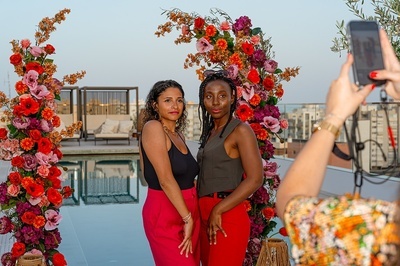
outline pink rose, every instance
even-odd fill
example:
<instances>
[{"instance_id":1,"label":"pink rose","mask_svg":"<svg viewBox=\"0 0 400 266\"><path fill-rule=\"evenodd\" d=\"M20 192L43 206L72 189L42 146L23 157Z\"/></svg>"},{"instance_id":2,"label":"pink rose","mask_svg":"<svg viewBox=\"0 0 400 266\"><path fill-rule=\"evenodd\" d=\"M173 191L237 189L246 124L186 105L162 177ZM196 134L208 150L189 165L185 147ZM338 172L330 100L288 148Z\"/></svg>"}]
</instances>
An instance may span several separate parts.
<instances>
[{"instance_id":1,"label":"pink rose","mask_svg":"<svg viewBox=\"0 0 400 266\"><path fill-rule=\"evenodd\" d=\"M265 120L261 123L259 124L263 125L267 130L268 128L271 132L276 133L280 130L280 125L279 120L271 116L267 116L262 120Z\"/></svg>"},{"instance_id":2,"label":"pink rose","mask_svg":"<svg viewBox=\"0 0 400 266\"><path fill-rule=\"evenodd\" d=\"M47 221L45 225L45 229L48 231L50 231L56 229L58 225L62 218L62 216L57 212L54 210L50 209L45 212L45 216Z\"/></svg>"},{"instance_id":3,"label":"pink rose","mask_svg":"<svg viewBox=\"0 0 400 266\"><path fill-rule=\"evenodd\" d=\"M268 60L264 63L264 67L266 71L270 73L274 73L278 65L279 64L275 61L271 59L272 60Z\"/></svg>"},{"instance_id":4,"label":"pink rose","mask_svg":"<svg viewBox=\"0 0 400 266\"><path fill-rule=\"evenodd\" d=\"M40 165L37 169L38 174L43 177L47 177L49 173L49 169L44 165Z\"/></svg>"},{"instance_id":5,"label":"pink rose","mask_svg":"<svg viewBox=\"0 0 400 266\"><path fill-rule=\"evenodd\" d=\"M19 194L20 190L20 186L18 185L11 184L9 187L8 185L7 192L10 196L16 197Z\"/></svg>"},{"instance_id":6,"label":"pink rose","mask_svg":"<svg viewBox=\"0 0 400 266\"><path fill-rule=\"evenodd\" d=\"M185 25L183 25L181 31L183 36L185 36L189 35L190 31L189 26Z\"/></svg>"},{"instance_id":7,"label":"pink rose","mask_svg":"<svg viewBox=\"0 0 400 266\"><path fill-rule=\"evenodd\" d=\"M24 49L28 48L31 44L30 40L28 39L22 39L24 40L20 40L22 41L20 42L23 49Z\"/></svg>"},{"instance_id":8,"label":"pink rose","mask_svg":"<svg viewBox=\"0 0 400 266\"><path fill-rule=\"evenodd\" d=\"M260 37L257 35L255 35L251 37L251 41L254 45L258 45L260 42Z\"/></svg>"},{"instance_id":9,"label":"pink rose","mask_svg":"<svg viewBox=\"0 0 400 266\"><path fill-rule=\"evenodd\" d=\"M38 57L40 57L43 53L43 52L42 48L41 48L37 46L33 46L32 48L31 46L30 52L33 56Z\"/></svg>"},{"instance_id":10,"label":"pink rose","mask_svg":"<svg viewBox=\"0 0 400 266\"><path fill-rule=\"evenodd\" d=\"M225 21L220 24L220 29L223 31L228 31L232 28L231 27L228 21Z\"/></svg>"},{"instance_id":11,"label":"pink rose","mask_svg":"<svg viewBox=\"0 0 400 266\"><path fill-rule=\"evenodd\" d=\"M280 122L280 127L283 129L287 129L288 127L288 121L286 119L282 119Z\"/></svg>"},{"instance_id":12,"label":"pink rose","mask_svg":"<svg viewBox=\"0 0 400 266\"><path fill-rule=\"evenodd\" d=\"M33 70L29 70L24 76L23 79L23 83L29 87L31 89L35 89L37 87L38 81L37 82L38 78L39 75L37 71Z\"/></svg>"},{"instance_id":13,"label":"pink rose","mask_svg":"<svg viewBox=\"0 0 400 266\"><path fill-rule=\"evenodd\" d=\"M210 51L214 49L213 45L208 42L206 38L203 37L199 39L196 44L197 51L200 53L205 53Z\"/></svg>"}]
</instances>

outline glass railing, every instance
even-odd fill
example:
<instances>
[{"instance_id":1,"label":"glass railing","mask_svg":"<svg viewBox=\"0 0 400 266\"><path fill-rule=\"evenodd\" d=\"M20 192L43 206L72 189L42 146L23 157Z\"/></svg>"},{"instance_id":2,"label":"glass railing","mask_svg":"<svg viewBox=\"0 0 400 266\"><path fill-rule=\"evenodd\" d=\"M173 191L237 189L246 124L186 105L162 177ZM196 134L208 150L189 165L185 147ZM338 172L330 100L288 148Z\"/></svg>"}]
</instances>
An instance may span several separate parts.
<instances>
[{"instance_id":1,"label":"glass railing","mask_svg":"<svg viewBox=\"0 0 400 266\"><path fill-rule=\"evenodd\" d=\"M369 103L360 107L357 114L348 118L336 142L337 147L346 155L354 154L354 156L358 157L363 170L372 173L389 175L390 176L399 176L398 159L399 149L397 143L399 139L400 102L391 102L386 104L376 103ZM275 149L275 156L279 156L282 158L295 158L312 134L314 124L326 116L326 111L325 104L317 103L311 104L278 104L279 109L283 118L287 119L288 123L288 129L284 130L280 136L284 143L281 143L278 138L272 139ZM354 169L353 160L344 160L332 154L328 165L350 169ZM351 128L357 120L358 126L355 133L358 150L355 150L354 145L349 147L349 140L354 141L352 137L346 137L351 135Z\"/></svg>"}]
</instances>

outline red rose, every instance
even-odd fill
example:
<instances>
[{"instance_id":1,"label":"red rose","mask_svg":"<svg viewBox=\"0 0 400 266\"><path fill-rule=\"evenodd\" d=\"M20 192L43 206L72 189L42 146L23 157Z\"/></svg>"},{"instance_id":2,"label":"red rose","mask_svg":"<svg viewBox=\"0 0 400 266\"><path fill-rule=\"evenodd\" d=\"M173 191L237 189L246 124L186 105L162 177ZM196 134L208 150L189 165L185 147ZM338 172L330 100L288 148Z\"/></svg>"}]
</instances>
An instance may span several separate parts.
<instances>
[{"instance_id":1,"label":"red rose","mask_svg":"<svg viewBox=\"0 0 400 266\"><path fill-rule=\"evenodd\" d=\"M52 263L53 261L54 266L66 266L67 264L67 263L63 254L59 253L55 253L52 258Z\"/></svg>"},{"instance_id":2,"label":"red rose","mask_svg":"<svg viewBox=\"0 0 400 266\"><path fill-rule=\"evenodd\" d=\"M15 167L22 168L24 164L24 160L23 157L19 156L16 156L12 158L11 161L11 165Z\"/></svg>"},{"instance_id":3,"label":"red rose","mask_svg":"<svg viewBox=\"0 0 400 266\"><path fill-rule=\"evenodd\" d=\"M55 52L55 48L50 44L48 44L44 47L44 51L48 54L53 54Z\"/></svg>"},{"instance_id":4,"label":"red rose","mask_svg":"<svg viewBox=\"0 0 400 266\"><path fill-rule=\"evenodd\" d=\"M283 227L279 229L279 233L283 236L288 236L288 235L287 231L285 227Z\"/></svg>"},{"instance_id":5,"label":"red rose","mask_svg":"<svg viewBox=\"0 0 400 266\"><path fill-rule=\"evenodd\" d=\"M60 169L56 166L55 167L54 165L49 168L49 172L47 177L50 179L55 179L59 177L62 173Z\"/></svg>"},{"instance_id":6,"label":"red rose","mask_svg":"<svg viewBox=\"0 0 400 266\"><path fill-rule=\"evenodd\" d=\"M11 172L8 176L8 177L10 181L13 185L19 185L21 183L22 177L20 173L18 172Z\"/></svg>"},{"instance_id":7,"label":"red rose","mask_svg":"<svg viewBox=\"0 0 400 266\"><path fill-rule=\"evenodd\" d=\"M273 80L270 78L265 78L263 81L263 85L266 90L269 91L273 89L275 85Z\"/></svg>"},{"instance_id":8,"label":"red rose","mask_svg":"<svg viewBox=\"0 0 400 266\"><path fill-rule=\"evenodd\" d=\"M36 198L43 195L44 193L44 189L43 185L34 183L35 182L29 182L25 187L27 193L32 196Z\"/></svg>"},{"instance_id":9,"label":"red rose","mask_svg":"<svg viewBox=\"0 0 400 266\"><path fill-rule=\"evenodd\" d=\"M49 188L47 191L47 197L49 201L50 202L56 206L60 205L62 202L62 196L59 191L53 188Z\"/></svg>"},{"instance_id":10,"label":"red rose","mask_svg":"<svg viewBox=\"0 0 400 266\"><path fill-rule=\"evenodd\" d=\"M35 219L36 215L36 214L30 211L26 211L21 217L22 222L26 223L27 224L32 225Z\"/></svg>"},{"instance_id":11,"label":"red rose","mask_svg":"<svg viewBox=\"0 0 400 266\"><path fill-rule=\"evenodd\" d=\"M274 216L275 218L275 212L273 208L269 207L265 208L262 211L263 214L266 219L269 220L273 218Z\"/></svg>"},{"instance_id":12,"label":"red rose","mask_svg":"<svg viewBox=\"0 0 400 266\"><path fill-rule=\"evenodd\" d=\"M15 258L17 258L24 254L26 250L25 244L21 242L15 242L13 245L12 250L11 248L12 256Z\"/></svg>"},{"instance_id":13,"label":"red rose","mask_svg":"<svg viewBox=\"0 0 400 266\"><path fill-rule=\"evenodd\" d=\"M51 141L47 138L43 137L38 141L38 151L44 154L49 154L52 149L53 145Z\"/></svg>"},{"instance_id":14,"label":"red rose","mask_svg":"<svg viewBox=\"0 0 400 266\"><path fill-rule=\"evenodd\" d=\"M254 53L254 47L251 43L247 42L243 42L242 45L242 49L245 54L250 56L251 55Z\"/></svg>"},{"instance_id":15,"label":"red rose","mask_svg":"<svg viewBox=\"0 0 400 266\"><path fill-rule=\"evenodd\" d=\"M60 149L56 148L53 150L53 154L55 154L59 160L62 159L63 155Z\"/></svg>"},{"instance_id":16,"label":"red rose","mask_svg":"<svg viewBox=\"0 0 400 266\"><path fill-rule=\"evenodd\" d=\"M27 63L25 67L26 67L26 72L30 71L31 70L35 70L40 76L43 72L44 74L44 68L37 62L30 62L28 63Z\"/></svg>"},{"instance_id":17,"label":"red rose","mask_svg":"<svg viewBox=\"0 0 400 266\"><path fill-rule=\"evenodd\" d=\"M195 29L199 29L199 30L203 29L203 28L205 24L205 20L203 18L199 17L197 17L194 21L194 27Z\"/></svg>"},{"instance_id":18,"label":"red rose","mask_svg":"<svg viewBox=\"0 0 400 266\"><path fill-rule=\"evenodd\" d=\"M18 65L22 63L22 58L21 54L17 53L14 53L14 54L10 56L10 63L14 65L14 66Z\"/></svg>"},{"instance_id":19,"label":"red rose","mask_svg":"<svg viewBox=\"0 0 400 266\"><path fill-rule=\"evenodd\" d=\"M8 138L7 137L8 132L6 128L0 128L0 139L4 140Z\"/></svg>"},{"instance_id":20,"label":"red rose","mask_svg":"<svg viewBox=\"0 0 400 266\"><path fill-rule=\"evenodd\" d=\"M258 71L255 69L251 69L248 74L247 77L247 79L251 82L255 84L258 84L260 81L260 79Z\"/></svg>"},{"instance_id":21,"label":"red rose","mask_svg":"<svg viewBox=\"0 0 400 266\"><path fill-rule=\"evenodd\" d=\"M70 186L64 186L64 188L62 190L63 198L67 198L71 196L74 191Z\"/></svg>"},{"instance_id":22,"label":"red rose","mask_svg":"<svg viewBox=\"0 0 400 266\"><path fill-rule=\"evenodd\" d=\"M34 130L30 130L29 133L29 137L32 139L37 142L39 140L40 140L42 136L40 131L36 129L32 129Z\"/></svg>"}]
</instances>

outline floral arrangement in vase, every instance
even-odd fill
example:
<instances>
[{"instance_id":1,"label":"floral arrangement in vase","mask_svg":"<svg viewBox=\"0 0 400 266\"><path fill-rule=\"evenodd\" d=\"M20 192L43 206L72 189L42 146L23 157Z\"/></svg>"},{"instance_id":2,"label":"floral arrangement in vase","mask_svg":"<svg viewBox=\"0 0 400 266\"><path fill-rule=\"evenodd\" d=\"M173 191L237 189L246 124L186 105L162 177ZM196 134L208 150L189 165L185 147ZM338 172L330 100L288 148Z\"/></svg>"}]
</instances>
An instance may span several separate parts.
<instances>
[{"instance_id":1,"label":"floral arrangement in vase","mask_svg":"<svg viewBox=\"0 0 400 266\"><path fill-rule=\"evenodd\" d=\"M44 18L39 24L35 36L35 45L28 39L11 41L13 53L10 57L10 62L14 67L15 72L21 79L14 84L17 96L11 99L7 98L4 92L0 92L0 106L3 112L0 128L0 160L11 161L11 167L6 180L0 184L0 206L3 215L0 219L0 234L11 234L14 241L11 250L1 256L1 264L9 266L15 265L19 257L26 255L42 255L48 265L62 266L67 264L65 257L57 249L62 239L58 227L61 220L60 209L64 198L68 198L73 192L69 186L62 186L61 176L62 172L57 164L63 155L60 149L60 143L63 136L71 136L73 132L81 127L81 122L75 123L60 132L53 130L60 125L60 119L56 113L57 105L56 100L60 100L60 91L64 84L74 84L85 75L85 71L65 76L61 82L52 76L56 71L56 66L50 56L55 53L55 48L50 44L44 44L50 37L50 33L56 30L55 23L61 24L70 10L64 9L57 13L54 18Z\"/></svg>"},{"instance_id":2,"label":"floral arrangement in vase","mask_svg":"<svg viewBox=\"0 0 400 266\"><path fill-rule=\"evenodd\" d=\"M189 43L195 40L197 52L193 54L188 54L184 64L184 69L197 66L196 73L200 81L204 79L204 71L211 68L227 71L229 77L235 81L238 93L238 104L235 116L250 125L256 135L261 156L263 160L264 170L264 185L251 196L248 201L248 211L251 221L251 233L244 265L255 265L262 246L261 241L270 236L276 226L275 200L276 191L280 183L280 178L277 173L278 165L270 160L274 154L273 138L283 142L279 135L288 127L288 121L282 118L277 104L284 94L282 83L298 75L299 67L280 69L277 62L273 58L271 48L270 38L266 38L260 27L253 27L251 19L246 16L242 16L235 20L231 19L229 15L219 9L210 9L211 16L202 16L196 13L187 13L177 9L163 11L169 21L159 26L155 34L159 37L171 32L175 29L181 33L175 40L175 44ZM282 227L279 232L285 236L286 230Z\"/></svg>"}]
</instances>

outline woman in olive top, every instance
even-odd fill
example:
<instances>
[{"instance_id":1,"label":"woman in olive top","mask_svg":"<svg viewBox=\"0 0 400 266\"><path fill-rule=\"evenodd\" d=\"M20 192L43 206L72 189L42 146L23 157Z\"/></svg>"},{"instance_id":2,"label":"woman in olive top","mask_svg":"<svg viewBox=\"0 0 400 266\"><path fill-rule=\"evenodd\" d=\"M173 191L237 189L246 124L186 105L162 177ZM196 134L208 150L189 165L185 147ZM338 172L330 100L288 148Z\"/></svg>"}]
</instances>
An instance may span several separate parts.
<instances>
[{"instance_id":1,"label":"woman in olive top","mask_svg":"<svg viewBox=\"0 0 400 266\"><path fill-rule=\"evenodd\" d=\"M197 158L200 168L198 183L198 191L201 221L200 244L201 261L203 266L225 265L236 266L242 266L250 233L250 222L244 202L248 197L262 185L263 170L262 162L255 135L250 126L233 117L236 105L236 87L232 80L225 76L223 72L215 72L207 76L200 86L199 99L202 116L202 128L201 143Z\"/></svg>"}]
</instances>

